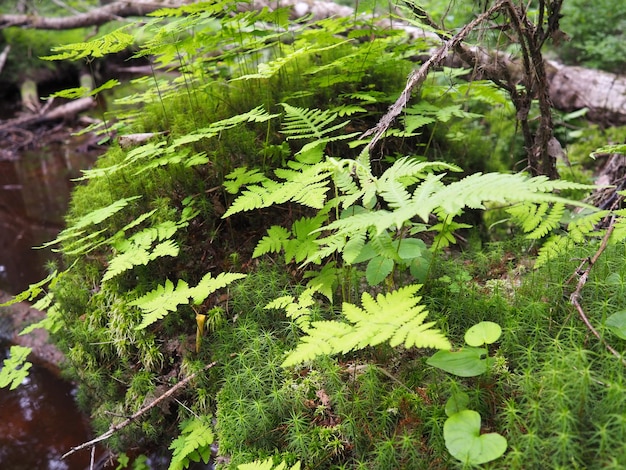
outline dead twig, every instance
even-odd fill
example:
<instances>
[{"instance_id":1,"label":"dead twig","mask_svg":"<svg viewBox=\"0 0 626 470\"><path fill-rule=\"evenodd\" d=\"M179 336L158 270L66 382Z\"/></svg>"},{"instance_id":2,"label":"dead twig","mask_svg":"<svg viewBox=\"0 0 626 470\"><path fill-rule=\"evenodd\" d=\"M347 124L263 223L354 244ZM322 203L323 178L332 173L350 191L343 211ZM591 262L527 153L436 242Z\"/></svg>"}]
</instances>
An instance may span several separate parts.
<instances>
[{"instance_id":1,"label":"dead twig","mask_svg":"<svg viewBox=\"0 0 626 470\"><path fill-rule=\"evenodd\" d=\"M69 456L80 450L94 446L98 443L107 439L120 430L124 428L153 408L161 403L168 398L171 397L177 393L199 374L206 371L215 366L218 362L213 362L208 364L201 370L190 375L172 387L156 399L147 405L143 407L131 416L122 422L113 426L111 426L109 430L96 438L72 448L60 458L64 459Z\"/></svg>"},{"instance_id":2,"label":"dead twig","mask_svg":"<svg viewBox=\"0 0 626 470\"><path fill-rule=\"evenodd\" d=\"M608 241L614 229L615 218L613 217L597 251L593 256L582 261L573 275L567 280L566 285L578 275L578 281L575 290L570 296L570 303L574 306L583 322L589 330L602 344L609 352L621 361L624 366L626 366L626 359L603 338L591 323L580 303L581 296L581 292L587 281L591 270L608 245Z\"/></svg>"},{"instance_id":3,"label":"dead twig","mask_svg":"<svg viewBox=\"0 0 626 470\"><path fill-rule=\"evenodd\" d=\"M458 33L448 40L443 43L436 51L418 70L414 71L409 75L406 86L394 104L390 106L388 111L379 121L376 126L363 133L361 138L373 135L372 139L368 145L369 149L373 148L406 106L414 89L423 83L426 78L429 71L433 68L440 65L451 51L455 50L476 27L476 26L485 21L497 11L503 8L503 3L497 3L484 13L480 15L474 20L463 27Z\"/></svg>"}]
</instances>

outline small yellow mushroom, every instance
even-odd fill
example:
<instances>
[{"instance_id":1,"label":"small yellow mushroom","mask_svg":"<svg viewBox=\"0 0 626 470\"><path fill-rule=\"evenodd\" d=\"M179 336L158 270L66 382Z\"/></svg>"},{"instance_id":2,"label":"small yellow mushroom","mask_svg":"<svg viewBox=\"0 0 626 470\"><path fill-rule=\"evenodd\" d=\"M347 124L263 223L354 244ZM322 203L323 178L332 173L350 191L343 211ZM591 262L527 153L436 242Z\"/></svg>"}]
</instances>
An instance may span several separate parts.
<instances>
[{"instance_id":1,"label":"small yellow mushroom","mask_svg":"<svg viewBox=\"0 0 626 470\"><path fill-rule=\"evenodd\" d=\"M196 353L199 353L205 326L205 324L207 317L205 314L196 313L197 332L196 335Z\"/></svg>"}]
</instances>

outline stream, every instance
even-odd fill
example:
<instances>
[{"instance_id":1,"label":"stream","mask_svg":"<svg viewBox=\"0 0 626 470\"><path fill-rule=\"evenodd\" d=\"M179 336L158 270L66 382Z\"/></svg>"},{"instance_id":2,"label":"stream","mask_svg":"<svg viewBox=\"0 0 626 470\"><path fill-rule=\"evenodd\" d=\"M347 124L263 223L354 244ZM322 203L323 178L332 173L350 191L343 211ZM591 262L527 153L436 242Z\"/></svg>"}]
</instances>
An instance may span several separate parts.
<instances>
[{"instance_id":1,"label":"stream","mask_svg":"<svg viewBox=\"0 0 626 470\"><path fill-rule=\"evenodd\" d=\"M70 179L80 175L79 169L91 167L101 150L90 147L86 138L71 137L66 129L58 128L36 136L27 131L17 131L12 134L3 133L0 146L10 145L10 151L1 147L4 159L0 159L0 290L16 294L45 277L44 264L54 256L50 251L31 248L54 238L61 228L72 185ZM87 418L78 410L74 398L75 390L73 385L61 379L55 369L34 358L29 358L33 363L29 376L16 390L0 389L0 468L10 470L82 470L90 468L91 452L79 452L62 461L60 457L72 447L87 441L92 437ZM5 318L0 336L0 365L8 353L11 334L6 325L12 323ZM20 155L11 157L11 153L17 146Z\"/></svg>"}]
</instances>

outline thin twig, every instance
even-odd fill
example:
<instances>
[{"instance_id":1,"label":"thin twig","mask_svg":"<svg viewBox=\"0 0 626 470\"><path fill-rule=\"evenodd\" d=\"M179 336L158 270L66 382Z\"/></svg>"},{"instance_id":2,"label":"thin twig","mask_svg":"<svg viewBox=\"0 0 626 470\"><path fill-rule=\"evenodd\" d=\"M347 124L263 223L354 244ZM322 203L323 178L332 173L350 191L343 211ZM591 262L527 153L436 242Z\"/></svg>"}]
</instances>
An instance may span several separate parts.
<instances>
[{"instance_id":1,"label":"thin twig","mask_svg":"<svg viewBox=\"0 0 626 470\"><path fill-rule=\"evenodd\" d=\"M62 456L61 459L64 459L69 456L78 451L89 447L93 447L96 444L107 439L117 432L130 424L136 419L140 417L151 409L158 405L165 400L178 392L199 374L199 373L204 372L215 366L218 362L213 362L208 364L200 371L194 373L182 380L149 404L139 410L126 420L116 425L110 427L108 431L98 437L73 448Z\"/></svg>"},{"instance_id":2,"label":"thin twig","mask_svg":"<svg viewBox=\"0 0 626 470\"><path fill-rule=\"evenodd\" d=\"M499 2L498 3L466 25L455 35L447 41L442 44L438 49L419 69L414 71L409 75L406 86L396 101L379 121L375 127L370 129L361 135L361 139L373 134L373 138L368 145L368 148L373 148L378 141L388 129L407 104L414 88L418 86L425 80L430 69L440 64L446 57L450 51L455 49L474 29L479 24L485 21L495 12L503 8L503 3Z\"/></svg>"},{"instance_id":3,"label":"thin twig","mask_svg":"<svg viewBox=\"0 0 626 470\"><path fill-rule=\"evenodd\" d=\"M580 304L581 292L587 281L592 268L606 248L610 237L614 229L615 218L613 217L597 251L592 257L584 260L574 274L568 280L568 282L577 275L579 276L576 288L570 296L570 303L574 306L582 320L590 331L603 345L609 352L621 361L624 366L626 366L626 359L603 338L591 323ZM584 271L582 268L586 265Z\"/></svg>"}]
</instances>

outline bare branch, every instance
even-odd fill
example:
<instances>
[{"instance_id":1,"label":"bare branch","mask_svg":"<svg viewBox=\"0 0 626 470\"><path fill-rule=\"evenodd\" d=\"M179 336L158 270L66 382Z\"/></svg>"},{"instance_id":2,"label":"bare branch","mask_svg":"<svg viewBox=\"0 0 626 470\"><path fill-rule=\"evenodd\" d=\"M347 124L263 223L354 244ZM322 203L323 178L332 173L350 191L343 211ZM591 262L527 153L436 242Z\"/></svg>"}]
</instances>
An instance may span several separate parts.
<instances>
[{"instance_id":1,"label":"bare branch","mask_svg":"<svg viewBox=\"0 0 626 470\"><path fill-rule=\"evenodd\" d=\"M201 370L190 375L172 387L156 399L147 405L143 407L131 416L122 422L110 427L109 430L96 438L72 448L60 458L64 459L69 456L80 450L92 447L96 444L109 438L118 431L124 428L153 408L161 403L168 398L180 392L187 384L201 373L206 371L215 366L218 362L213 362L208 364Z\"/></svg>"},{"instance_id":2,"label":"bare branch","mask_svg":"<svg viewBox=\"0 0 626 470\"><path fill-rule=\"evenodd\" d=\"M613 217L602 240L601 245L593 256L583 261L574 274L566 281L569 282L578 274L578 281L575 290L570 296L570 303L574 306L583 322L589 330L611 354L621 361L624 366L626 366L626 359L602 337L591 323L580 303L581 292L588 279L591 270L608 245L608 241L615 227L614 224L615 221Z\"/></svg>"},{"instance_id":3,"label":"bare branch","mask_svg":"<svg viewBox=\"0 0 626 470\"><path fill-rule=\"evenodd\" d=\"M464 40L476 26L488 19L493 13L503 8L502 3L497 3L484 13L480 15L474 20L463 27L461 31L445 42L436 51L418 70L411 73L408 78L406 86L394 104L390 106L389 110L379 121L375 127L365 132L361 137L374 136L368 145L368 148L372 148L389 128L397 117L402 111L408 102L412 93L413 89L420 85L426 78L428 73L432 68L440 65L451 51L456 49Z\"/></svg>"},{"instance_id":4,"label":"bare branch","mask_svg":"<svg viewBox=\"0 0 626 470\"><path fill-rule=\"evenodd\" d=\"M134 16L144 16L152 12L165 7L175 7L183 5L190 2L187 0L180 0L180 1L168 3L160 3L149 1L117 1L107 5L93 9L86 13L82 13L70 16L58 17L43 17L34 15L18 14L10 14L0 15L0 29L17 26L25 28L55 30L62 30L79 28L93 26L98 26L117 19Z\"/></svg>"}]
</instances>

